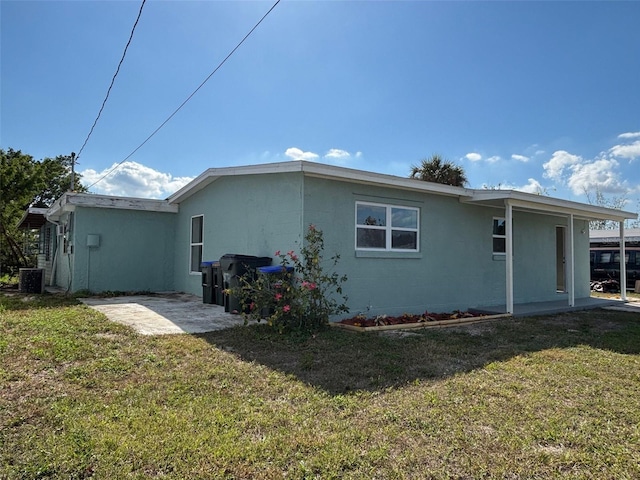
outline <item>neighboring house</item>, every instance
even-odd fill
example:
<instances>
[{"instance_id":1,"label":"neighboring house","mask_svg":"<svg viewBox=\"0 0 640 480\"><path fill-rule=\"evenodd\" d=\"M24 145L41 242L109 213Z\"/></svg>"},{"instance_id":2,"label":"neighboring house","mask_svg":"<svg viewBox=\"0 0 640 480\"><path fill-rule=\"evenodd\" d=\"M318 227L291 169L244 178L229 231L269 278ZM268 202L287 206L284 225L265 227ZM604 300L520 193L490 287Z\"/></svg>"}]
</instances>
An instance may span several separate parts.
<instances>
[{"instance_id":1,"label":"neighboring house","mask_svg":"<svg viewBox=\"0 0 640 480\"><path fill-rule=\"evenodd\" d=\"M303 161L209 169L166 200L147 200L87 194L66 193L45 212L54 252L53 283L71 291L86 290L180 291L202 295L200 263L230 253L274 257L274 251L299 250L309 223L324 231L325 256L340 255L337 271L349 277L344 287L351 313L394 314L500 306L508 312L513 312L514 304L563 300L568 306L589 295L589 221L605 219L619 222L636 217L633 213L508 190L475 190Z\"/></svg>"},{"instance_id":2,"label":"neighboring house","mask_svg":"<svg viewBox=\"0 0 640 480\"><path fill-rule=\"evenodd\" d=\"M625 268L626 278L626 289L640 290L640 270L640 228L624 230L624 254L621 252L620 233L619 229L611 230L590 230L590 257L591 277L592 281L612 280L621 281L621 268ZM621 266L620 258L624 255L625 261Z\"/></svg>"}]
</instances>

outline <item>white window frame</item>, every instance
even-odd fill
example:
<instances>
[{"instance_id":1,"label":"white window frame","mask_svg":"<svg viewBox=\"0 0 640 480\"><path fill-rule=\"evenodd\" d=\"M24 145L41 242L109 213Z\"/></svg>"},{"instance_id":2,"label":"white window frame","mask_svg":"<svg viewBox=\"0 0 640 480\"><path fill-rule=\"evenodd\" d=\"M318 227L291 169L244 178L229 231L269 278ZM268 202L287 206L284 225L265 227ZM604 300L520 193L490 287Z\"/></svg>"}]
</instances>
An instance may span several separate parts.
<instances>
[{"instance_id":1,"label":"white window frame","mask_svg":"<svg viewBox=\"0 0 640 480\"><path fill-rule=\"evenodd\" d=\"M189 260L189 274L201 274L200 264L202 260L204 241L204 214L192 216L190 220L190 226L189 235L190 239ZM196 218L200 218L201 235L200 242L194 242L193 234L194 228L194 221ZM193 262L193 251L194 247L200 247L200 260L197 270L192 270Z\"/></svg>"},{"instance_id":2,"label":"white window frame","mask_svg":"<svg viewBox=\"0 0 640 480\"><path fill-rule=\"evenodd\" d=\"M505 217L493 217L492 222L492 247L493 255L502 255L506 256L506 221ZM505 225L505 235L496 234L494 230L494 226L496 221L502 221ZM495 251L494 244L493 240L499 238L504 239L505 243L505 251Z\"/></svg>"},{"instance_id":3,"label":"white window frame","mask_svg":"<svg viewBox=\"0 0 640 480\"><path fill-rule=\"evenodd\" d=\"M356 201L355 206L355 217L354 221L355 227L355 237L354 242L356 251L400 252L420 252L420 209L417 207L413 207L402 205L379 203L364 201ZM385 225L383 226L358 224L358 207L362 205L376 207L385 207ZM375 230L385 230L385 248L367 247L358 247L358 228L365 228ZM416 214L416 228L402 227L397 227L392 225L392 213L393 209L400 209L414 211ZM402 231L411 232L416 234L416 248L392 248L392 235L394 231Z\"/></svg>"}]
</instances>

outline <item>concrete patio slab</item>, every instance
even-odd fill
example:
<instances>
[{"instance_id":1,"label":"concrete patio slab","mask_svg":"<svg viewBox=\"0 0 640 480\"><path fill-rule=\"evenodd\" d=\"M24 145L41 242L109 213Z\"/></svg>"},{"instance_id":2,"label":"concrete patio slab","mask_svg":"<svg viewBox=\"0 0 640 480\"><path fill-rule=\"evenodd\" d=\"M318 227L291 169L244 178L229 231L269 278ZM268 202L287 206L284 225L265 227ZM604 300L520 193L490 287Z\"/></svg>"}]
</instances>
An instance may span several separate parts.
<instances>
[{"instance_id":1,"label":"concrete patio slab","mask_svg":"<svg viewBox=\"0 0 640 480\"><path fill-rule=\"evenodd\" d=\"M84 304L103 313L112 321L127 325L144 335L152 335L200 333L223 329L244 324L242 316L225 312L223 306L204 304L199 296L177 293L127 296L105 298L99 297L84 298L80 299ZM640 313L640 302L623 302L619 300L592 298L590 299L581 299L575 307L569 308L562 301L515 305L515 316L549 314L594 308L600 308ZM498 306L492 310L500 312L503 306Z\"/></svg>"},{"instance_id":2,"label":"concrete patio slab","mask_svg":"<svg viewBox=\"0 0 640 480\"><path fill-rule=\"evenodd\" d=\"M640 301L632 301L625 303L621 303L614 305L608 306L603 308L607 310L611 310L629 312L640 314Z\"/></svg>"},{"instance_id":3,"label":"concrete patio slab","mask_svg":"<svg viewBox=\"0 0 640 480\"><path fill-rule=\"evenodd\" d=\"M575 306L568 306L566 299L544 302L520 303L514 304L514 309L513 316L518 317L540 315L548 315L567 312L610 307L622 307L628 304L618 299L613 299L590 297L586 298L575 299ZM476 309L468 309L473 311L485 312L494 314L507 312L505 304L492 307L484 307Z\"/></svg>"},{"instance_id":4,"label":"concrete patio slab","mask_svg":"<svg viewBox=\"0 0 640 480\"><path fill-rule=\"evenodd\" d=\"M144 335L161 335L168 334L201 333L223 329L244 324L244 320L241 315L236 315L225 312L222 306L201 303L202 299L193 295L173 293L167 294L126 296L106 298L93 297L79 299L86 305L103 313L112 321L127 325Z\"/></svg>"}]
</instances>

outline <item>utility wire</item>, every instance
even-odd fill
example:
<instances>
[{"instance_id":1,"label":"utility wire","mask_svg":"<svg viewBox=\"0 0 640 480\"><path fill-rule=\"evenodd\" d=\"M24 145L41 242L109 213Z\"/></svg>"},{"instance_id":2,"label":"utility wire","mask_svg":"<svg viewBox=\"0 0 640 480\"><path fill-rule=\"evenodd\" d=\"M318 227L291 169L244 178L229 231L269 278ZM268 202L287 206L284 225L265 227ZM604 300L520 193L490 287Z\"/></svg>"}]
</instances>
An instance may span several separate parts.
<instances>
[{"instance_id":1,"label":"utility wire","mask_svg":"<svg viewBox=\"0 0 640 480\"><path fill-rule=\"evenodd\" d=\"M193 92L176 108L162 124L158 127L139 145L126 157L100 178L96 181L87 187L87 191L98 183L103 180L117 169L126 161L130 158L141 148L161 129L175 116L208 81L227 61L239 48L257 28L275 8L279 4L281 0L277 0L272 6L253 27L243 38L218 65Z\"/></svg>"},{"instance_id":2,"label":"utility wire","mask_svg":"<svg viewBox=\"0 0 640 480\"><path fill-rule=\"evenodd\" d=\"M139 11L128 40L114 75L113 76L105 97L100 108L97 116L80 150L76 157L76 163L91 136L103 111L110 94L112 88L121 66L124 60L129 46L131 42L136 28L144 7L146 0L142 0L142 2Z\"/></svg>"}]
</instances>

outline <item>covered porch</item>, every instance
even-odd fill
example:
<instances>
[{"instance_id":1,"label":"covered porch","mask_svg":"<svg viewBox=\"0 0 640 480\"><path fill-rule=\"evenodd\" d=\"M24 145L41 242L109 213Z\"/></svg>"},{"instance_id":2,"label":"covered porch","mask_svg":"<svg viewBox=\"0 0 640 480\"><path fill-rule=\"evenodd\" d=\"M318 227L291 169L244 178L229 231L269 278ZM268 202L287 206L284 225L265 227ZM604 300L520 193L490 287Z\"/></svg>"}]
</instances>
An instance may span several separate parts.
<instances>
[{"instance_id":1,"label":"covered porch","mask_svg":"<svg viewBox=\"0 0 640 480\"><path fill-rule=\"evenodd\" d=\"M607 300L581 297L576 298L576 256L574 239L576 235L574 220L590 221L595 220L611 220L619 223L619 231L621 258L624 258L625 232L624 224L626 220L637 219L636 213L590 205L538 195L533 195L511 190L488 190L484 191L474 191L473 195L460 201L480 205L501 210L505 220L505 242L506 246L505 261L505 304L487 310L521 316L536 314L554 313L589 308L599 308ZM526 212L534 214L554 217L558 218L556 254L556 266L558 278L558 300L528 303L515 303L514 290L514 256L513 223L514 211ZM625 266L621 262L621 300L626 302ZM579 235L585 235L587 231L581 230Z\"/></svg>"}]
</instances>

